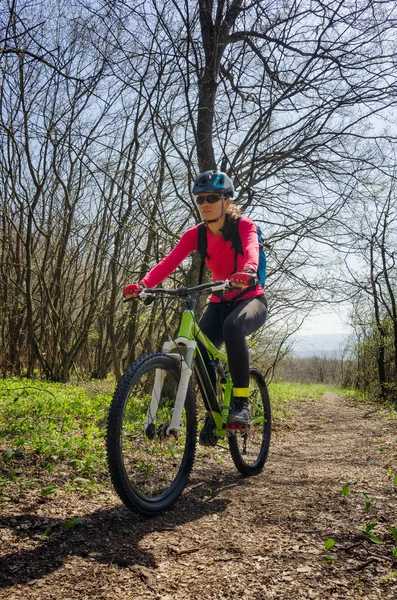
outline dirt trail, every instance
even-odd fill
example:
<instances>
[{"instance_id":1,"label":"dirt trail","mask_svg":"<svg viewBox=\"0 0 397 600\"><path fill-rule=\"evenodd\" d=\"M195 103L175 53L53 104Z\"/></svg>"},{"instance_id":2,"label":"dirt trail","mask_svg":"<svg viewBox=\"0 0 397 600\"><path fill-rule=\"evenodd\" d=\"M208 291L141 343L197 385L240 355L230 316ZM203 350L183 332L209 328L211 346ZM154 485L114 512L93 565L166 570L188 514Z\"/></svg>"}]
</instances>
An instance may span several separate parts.
<instances>
[{"instance_id":1,"label":"dirt trail","mask_svg":"<svg viewBox=\"0 0 397 600\"><path fill-rule=\"evenodd\" d=\"M71 494L27 506L15 505L0 512L0 599L119 600L224 600L234 598L241 600L356 599L397 599L397 559L393 563L391 527L397 524L397 493L387 466L396 470L396 422L382 416L372 407L361 406L329 393L319 401L296 404L294 420L278 426L273 436L268 462L261 476L244 480L235 470L224 448L201 451L193 473L190 487L171 512L148 521L129 513L110 490L93 498L83 498ZM386 542L382 545L368 543L356 528L375 519L379 521L373 532ZM76 516L85 518L85 525L63 530L64 520ZM333 538L337 545L330 551L324 550L324 541ZM342 497L341 488L349 482L351 494ZM52 535L42 537L47 525L52 525ZM373 505L366 511L364 491ZM334 556L331 565L323 561L326 554Z\"/></svg>"}]
</instances>

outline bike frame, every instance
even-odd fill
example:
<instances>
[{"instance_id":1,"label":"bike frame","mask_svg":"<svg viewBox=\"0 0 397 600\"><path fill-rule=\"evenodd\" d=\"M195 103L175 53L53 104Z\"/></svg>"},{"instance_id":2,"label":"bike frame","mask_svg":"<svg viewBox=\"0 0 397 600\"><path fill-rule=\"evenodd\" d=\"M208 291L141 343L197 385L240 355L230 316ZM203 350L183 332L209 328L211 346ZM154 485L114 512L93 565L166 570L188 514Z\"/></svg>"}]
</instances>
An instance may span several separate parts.
<instances>
[{"instance_id":1,"label":"bike frame","mask_svg":"<svg viewBox=\"0 0 397 600\"><path fill-rule=\"evenodd\" d=\"M177 336L174 340L165 342L162 351L177 360L181 363L181 377L176 398L172 420L167 433L179 434L180 428L180 422L188 386L192 372L192 362L207 410L211 411L216 427L216 435L223 438L227 435L225 427L229 411L233 384L229 373L224 378L220 388L221 398L218 398L217 394L213 387L201 353L196 340L200 341L209 354L210 359L215 362L227 363L227 354L218 350L215 346L201 330L191 309L186 309L183 313Z\"/></svg>"},{"instance_id":2,"label":"bike frame","mask_svg":"<svg viewBox=\"0 0 397 600\"><path fill-rule=\"evenodd\" d=\"M207 351L210 358L215 363L221 362L227 365L227 357L226 353L219 351L216 347L201 330L194 316L195 301L187 296L186 301L187 306L183 313L177 334L174 339L165 342L162 349L163 353L180 363L181 373L171 422L167 429L167 435L179 436L181 429L181 419L188 387L192 373L192 365L198 380L206 409L212 413L216 428L215 432L218 437L226 437L226 423L229 411L233 384L229 374L222 377L220 389L221 398L219 398L212 384L197 342L199 340ZM161 393L166 374L165 370L157 369L150 402L145 421L145 430L154 423ZM140 293L140 297L150 296L153 290L144 290ZM212 291L216 291L216 287L212 287Z\"/></svg>"}]
</instances>

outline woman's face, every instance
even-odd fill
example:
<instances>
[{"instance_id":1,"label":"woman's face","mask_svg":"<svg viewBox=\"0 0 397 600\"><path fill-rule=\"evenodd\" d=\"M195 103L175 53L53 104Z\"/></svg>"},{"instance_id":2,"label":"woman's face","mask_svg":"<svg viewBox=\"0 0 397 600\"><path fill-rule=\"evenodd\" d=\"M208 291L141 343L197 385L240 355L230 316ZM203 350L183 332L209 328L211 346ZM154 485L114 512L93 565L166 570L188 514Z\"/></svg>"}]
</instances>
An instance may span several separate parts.
<instances>
[{"instance_id":1,"label":"woman's face","mask_svg":"<svg viewBox=\"0 0 397 600\"><path fill-rule=\"evenodd\" d=\"M197 194L197 200L200 212L202 218L206 221L214 219L218 219L222 214L223 204L224 203L225 210L229 206L230 202L228 198L222 202L220 194L209 193Z\"/></svg>"}]
</instances>

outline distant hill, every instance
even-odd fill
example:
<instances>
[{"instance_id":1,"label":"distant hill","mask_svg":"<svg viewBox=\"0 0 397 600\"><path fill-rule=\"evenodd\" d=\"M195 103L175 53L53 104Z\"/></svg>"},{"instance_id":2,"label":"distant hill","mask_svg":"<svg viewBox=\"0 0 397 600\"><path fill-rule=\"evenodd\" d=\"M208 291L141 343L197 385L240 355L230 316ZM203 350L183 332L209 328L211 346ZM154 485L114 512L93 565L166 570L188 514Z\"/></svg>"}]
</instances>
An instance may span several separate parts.
<instances>
[{"instance_id":1,"label":"distant hill","mask_svg":"<svg viewBox=\"0 0 397 600\"><path fill-rule=\"evenodd\" d=\"M292 356L302 358L308 358L313 356L331 358L335 356L339 358L341 353L341 349L345 346L352 334L324 334L302 335L294 336L293 343Z\"/></svg>"}]
</instances>

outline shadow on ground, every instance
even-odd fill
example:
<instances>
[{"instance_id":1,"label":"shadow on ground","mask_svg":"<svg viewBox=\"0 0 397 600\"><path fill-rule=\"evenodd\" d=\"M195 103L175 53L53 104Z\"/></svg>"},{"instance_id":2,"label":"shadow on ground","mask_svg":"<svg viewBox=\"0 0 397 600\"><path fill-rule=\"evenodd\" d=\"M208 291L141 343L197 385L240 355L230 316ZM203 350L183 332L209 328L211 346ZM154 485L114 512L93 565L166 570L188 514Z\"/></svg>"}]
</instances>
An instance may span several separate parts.
<instances>
[{"instance_id":1,"label":"shadow on ground","mask_svg":"<svg viewBox=\"0 0 397 600\"><path fill-rule=\"evenodd\" d=\"M120 568L142 567L153 568L157 566L154 556L150 552L139 549L139 543L147 534L156 531L170 530L208 515L224 512L230 501L216 497L226 489L244 484L243 478L236 474L217 481L197 483L193 480L189 489L168 513L147 519L134 514L121 505L106 509L77 515L65 525L65 519L39 516L33 510L13 518L0 517L0 528L10 529L23 541L24 548L4 554L0 559L0 588L5 588L17 584L21 585L45 576L62 567L65 561L74 555L93 562L115 565ZM204 497L205 489L211 482L211 497Z\"/></svg>"}]
</instances>

